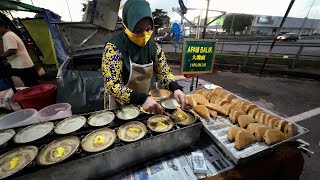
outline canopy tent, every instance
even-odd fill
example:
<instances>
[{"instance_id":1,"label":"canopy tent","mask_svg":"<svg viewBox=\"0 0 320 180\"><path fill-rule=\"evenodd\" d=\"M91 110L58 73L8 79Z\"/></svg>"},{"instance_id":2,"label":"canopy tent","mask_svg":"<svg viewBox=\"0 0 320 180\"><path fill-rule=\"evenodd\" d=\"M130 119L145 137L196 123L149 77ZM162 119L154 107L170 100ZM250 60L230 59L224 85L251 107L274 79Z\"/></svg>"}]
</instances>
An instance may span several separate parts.
<instances>
[{"instance_id":1,"label":"canopy tent","mask_svg":"<svg viewBox=\"0 0 320 180\"><path fill-rule=\"evenodd\" d=\"M38 7L27 4L21 2L10 0L1 0L0 3L0 10L6 10L23 11L33 12L37 13L42 11L42 9Z\"/></svg>"},{"instance_id":2,"label":"canopy tent","mask_svg":"<svg viewBox=\"0 0 320 180\"><path fill-rule=\"evenodd\" d=\"M53 43L55 54L55 55L51 57L55 59L45 62L45 64L51 64L52 62L56 62L57 64L55 65L59 66L59 64L61 64L66 60L67 56L67 51L65 47L64 46L63 42L55 24L53 23L60 22L61 22L61 17L57 14L49 10L41 8L24 3L16 1L10 0L1 0L0 3L0 11L24 11L38 13L42 15L47 24L47 28L49 29L49 34L51 34L49 41L53 41ZM34 32L30 32L31 30L32 29L28 28L29 33L32 37L33 36L40 30L36 28L34 28L32 30ZM19 33L20 35L20 32L16 32Z\"/></svg>"}]
</instances>

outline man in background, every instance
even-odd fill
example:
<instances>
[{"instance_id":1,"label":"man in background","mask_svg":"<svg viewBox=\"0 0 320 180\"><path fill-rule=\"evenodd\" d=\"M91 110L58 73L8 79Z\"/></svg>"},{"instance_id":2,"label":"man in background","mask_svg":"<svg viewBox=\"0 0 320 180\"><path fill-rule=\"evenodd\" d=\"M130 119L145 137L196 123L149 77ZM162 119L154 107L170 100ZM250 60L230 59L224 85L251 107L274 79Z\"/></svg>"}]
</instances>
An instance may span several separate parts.
<instances>
[{"instance_id":1,"label":"man in background","mask_svg":"<svg viewBox=\"0 0 320 180\"><path fill-rule=\"evenodd\" d=\"M23 42L14 32L10 31L10 30L7 24L2 20L0 20L0 35L2 35L4 52L0 55L0 60L3 61L6 57L11 66L11 72L10 76L17 76L23 81L24 85L28 87L33 86L38 84L38 82L39 76L34 66L34 64L29 55L25 46Z\"/></svg>"}]
</instances>

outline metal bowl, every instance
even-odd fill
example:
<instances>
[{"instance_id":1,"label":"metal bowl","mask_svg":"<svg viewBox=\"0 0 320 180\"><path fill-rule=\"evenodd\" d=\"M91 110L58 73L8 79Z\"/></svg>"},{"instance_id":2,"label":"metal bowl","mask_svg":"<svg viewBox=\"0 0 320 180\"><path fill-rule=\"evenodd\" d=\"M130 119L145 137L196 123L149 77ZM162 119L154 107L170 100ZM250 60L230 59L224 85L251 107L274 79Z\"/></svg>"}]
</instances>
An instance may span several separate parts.
<instances>
[{"instance_id":1,"label":"metal bowl","mask_svg":"<svg viewBox=\"0 0 320 180\"><path fill-rule=\"evenodd\" d=\"M152 89L149 93L149 94L154 100L159 101L169 98L171 96L171 92L167 90L163 89L159 89L159 93L155 92L157 91L155 88L153 91Z\"/></svg>"}]
</instances>

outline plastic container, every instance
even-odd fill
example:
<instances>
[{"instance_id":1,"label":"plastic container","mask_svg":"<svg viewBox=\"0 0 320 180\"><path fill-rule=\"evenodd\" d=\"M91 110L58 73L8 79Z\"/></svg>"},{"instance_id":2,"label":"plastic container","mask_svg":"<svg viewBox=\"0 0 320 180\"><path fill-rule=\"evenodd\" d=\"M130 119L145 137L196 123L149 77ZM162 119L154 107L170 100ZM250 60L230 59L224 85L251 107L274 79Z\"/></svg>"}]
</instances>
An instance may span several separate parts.
<instances>
[{"instance_id":1,"label":"plastic container","mask_svg":"<svg viewBox=\"0 0 320 180\"><path fill-rule=\"evenodd\" d=\"M17 92L13 97L14 100L20 103L20 104L24 109L29 108L33 108L37 110L39 110L45 107L56 103L56 89L57 89L56 85L52 84L41 84L39 85L33 86L23 90Z\"/></svg>"},{"instance_id":2,"label":"plastic container","mask_svg":"<svg viewBox=\"0 0 320 180\"><path fill-rule=\"evenodd\" d=\"M46 107L42 109L38 112L39 120L42 122L49 121L53 120L60 119L72 116L72 114L71 105L67 103L57 103L59 104L54 104Z\"/></svg>"},{"instance_id":3,"label":"plastic container","mask_svg":"<svg viewBox=\"0 0 320 180\"><path fill-rule=\"evenodd\" d=\"M5 129L23 126L31 124L39 123L38 112L36 109L24 109L6 115L0 118L0 130Z\"/></svg>"}]
</instances>

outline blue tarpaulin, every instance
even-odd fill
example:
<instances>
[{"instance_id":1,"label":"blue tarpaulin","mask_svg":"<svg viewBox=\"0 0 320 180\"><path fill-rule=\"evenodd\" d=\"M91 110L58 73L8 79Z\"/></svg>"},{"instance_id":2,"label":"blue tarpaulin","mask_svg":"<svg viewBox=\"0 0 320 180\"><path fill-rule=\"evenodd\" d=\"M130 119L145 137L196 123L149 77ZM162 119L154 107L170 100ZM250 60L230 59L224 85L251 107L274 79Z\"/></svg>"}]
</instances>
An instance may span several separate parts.
<instances>
[{"instance_id":1,"label":"blue tarpaulin","mask_svg":"<svg viewBox=\"0 0 320 180\"><path fill-rule=\"evenodd\" d=\"M59 32L57 26L53 23L60 22L61 22L61 17L50 10L44 9L43 10L41 13L46 21L51 32L52 37L54 44L54 46L58 63L61 64L67 59L68 55L67 51L64 45L63 40Z\"/></svg>"}]
</instances>

